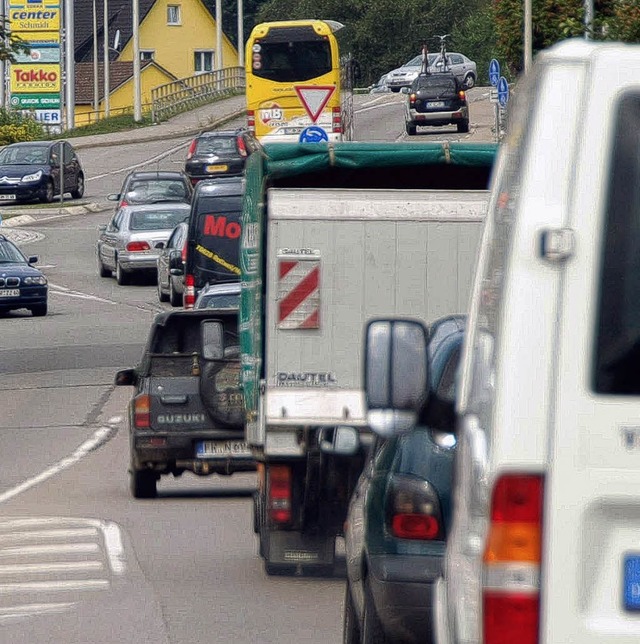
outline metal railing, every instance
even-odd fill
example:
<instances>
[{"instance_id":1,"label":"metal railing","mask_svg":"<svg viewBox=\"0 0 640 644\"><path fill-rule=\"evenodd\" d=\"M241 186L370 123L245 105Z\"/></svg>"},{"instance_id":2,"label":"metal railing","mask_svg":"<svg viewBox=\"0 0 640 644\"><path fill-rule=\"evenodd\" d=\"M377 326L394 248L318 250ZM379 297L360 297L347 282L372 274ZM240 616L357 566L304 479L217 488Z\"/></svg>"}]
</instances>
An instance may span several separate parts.
<instances>
[{"instance_id":1,"label":"metal railing","mask_svg":"<svg viewBox=\"0 0 640 644\"><path fill-rule=\"evenodd\" d=\"M236 93L245 89L245 78L244 69L240 67L231 67L216 71L200 74L170 82L152 89L151 115L154 123L159 122L176 114L204 105L212 100Z\"/></svg>"}]
</instances>

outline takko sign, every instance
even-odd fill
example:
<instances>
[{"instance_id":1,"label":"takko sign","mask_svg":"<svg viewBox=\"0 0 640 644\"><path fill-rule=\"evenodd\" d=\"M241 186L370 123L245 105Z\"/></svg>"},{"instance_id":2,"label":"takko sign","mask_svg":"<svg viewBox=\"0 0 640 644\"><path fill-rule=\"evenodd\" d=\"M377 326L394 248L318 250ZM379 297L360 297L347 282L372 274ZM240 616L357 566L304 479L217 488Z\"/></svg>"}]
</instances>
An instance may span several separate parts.
<instances>
[{"instance_id":1,"label":"takko sign","mask_svg":"<svg viewBox=\"0 0 640 644\"><path fill-rule=\"evenodd\" d=\"M29 64L31 65L12 65L10 72L10 88L12 93L30 93L53 92L59 92L61 88L60 77L60 66L55 64L48 65Z\"/></svg>"}]
</instances>

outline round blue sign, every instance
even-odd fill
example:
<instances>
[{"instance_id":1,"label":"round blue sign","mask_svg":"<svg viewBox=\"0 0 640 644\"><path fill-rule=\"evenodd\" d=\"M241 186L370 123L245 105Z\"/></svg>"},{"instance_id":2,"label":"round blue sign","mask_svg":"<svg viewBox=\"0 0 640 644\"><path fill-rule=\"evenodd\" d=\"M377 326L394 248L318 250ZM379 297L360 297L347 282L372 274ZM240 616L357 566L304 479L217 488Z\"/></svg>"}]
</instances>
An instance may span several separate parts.
<instances>
[{"instance_id":1,"label":"round blue sign","mask_svg":"<svg viewBox=\"0 0 640 644\"><path fill-rule=\"evenodd\" d=\"M498 100L499 104L503 107L505 106L509 99L509 87L507 82L504 76L500 76L497 86Z\"/></svg>"},{"instance_id":2,"label":"round blue sign","mask_svg":"<svg viewBox=\"0 0 640 644\"><path fill-rule=\"evenodd\" d=\"M329 141L327 132L322 128L318 126L309 126L300 133L299 140L300 143L316 143L325 142Z\"/></svg>"},{"instance_id":3,"label":"round blue sign","mask_svg":"<svg viewBox=\"0 0 640 644\"><path fill-rule=\"evenodd\" d=\"M500 76L500 63L495 59L491 59L489 67L489 79L492 86L497 86Z\"/></svg>"}]
</instances>

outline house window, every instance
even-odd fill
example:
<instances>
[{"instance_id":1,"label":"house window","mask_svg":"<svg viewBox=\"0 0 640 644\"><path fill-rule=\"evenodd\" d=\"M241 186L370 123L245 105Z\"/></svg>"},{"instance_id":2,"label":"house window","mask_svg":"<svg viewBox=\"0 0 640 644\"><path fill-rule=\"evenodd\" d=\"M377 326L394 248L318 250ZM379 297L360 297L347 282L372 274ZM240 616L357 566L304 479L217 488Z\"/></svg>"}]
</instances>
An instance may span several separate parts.
<instances>
[{"instance_id":1,"label":"house window","mask_svg":"<svg viewBox=\"0 0 640 644\"><path fill-rule=\"evenodd\" d=\"M210 72L213 70L214 50L205 50L203 51L194 51L194 69L196 74Z\"/></svg>"},{"instance_id":2,"label":"house window","mask_svg":"<svg viewBox=\"0 0 640 644\"><path fill-rule=\"evenodd\" d=\"M180 5L167 5L167 24L172 25L181 25L181 18Z\"/></svg>"},{"instance_id":3,"label":"house window","mask_svg":"<svg viewBox=\"0 0 640 644\"><path fill-rule=\"evenodd\" d=\"M153 50L140 50L140 57L141 61L154 60L155 56L155 51Z\"/></svg>"}]
</instances>

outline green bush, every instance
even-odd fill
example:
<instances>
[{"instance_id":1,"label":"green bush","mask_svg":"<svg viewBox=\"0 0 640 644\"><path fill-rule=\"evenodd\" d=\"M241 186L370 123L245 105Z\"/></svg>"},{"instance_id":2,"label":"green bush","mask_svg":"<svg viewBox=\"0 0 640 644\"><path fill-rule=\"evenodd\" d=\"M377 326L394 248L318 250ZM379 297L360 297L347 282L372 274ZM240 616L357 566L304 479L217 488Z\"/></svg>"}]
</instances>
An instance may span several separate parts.
<instances>
[{"instance_id":1,"label":"green bush","mask_svg":"<svg viewBox=\"0 0 640 644\"><path fill-rule=\"evenodd\" d=\"M46 133L42 125L35 120L30 114L14 110L0 109L0 145L6 145L12 143L26 141L38 140L46 138Z\"/></svg>"}]
</instances>

